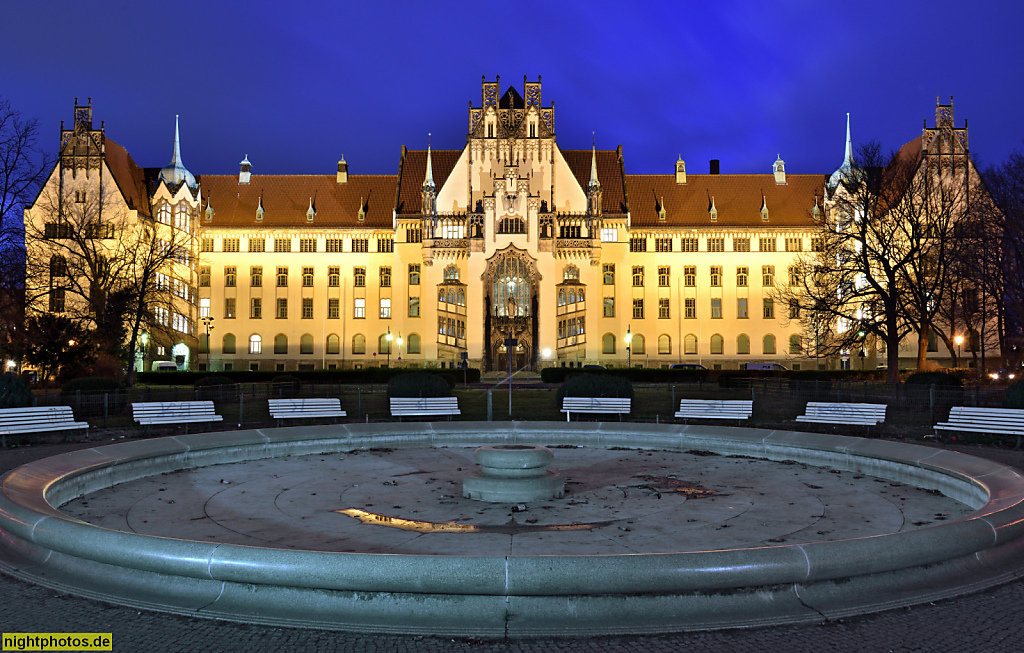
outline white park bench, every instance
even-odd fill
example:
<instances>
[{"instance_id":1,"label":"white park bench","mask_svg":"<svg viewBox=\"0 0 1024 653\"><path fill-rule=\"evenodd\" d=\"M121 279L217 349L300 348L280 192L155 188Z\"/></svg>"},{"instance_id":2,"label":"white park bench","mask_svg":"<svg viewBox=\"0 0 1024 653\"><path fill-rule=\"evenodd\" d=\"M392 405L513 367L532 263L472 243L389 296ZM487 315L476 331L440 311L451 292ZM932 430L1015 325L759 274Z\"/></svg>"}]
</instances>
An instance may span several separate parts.
<instances>
[{"instance_id":1,"label":"white park bench","mask_svg":"<svg viewBox=\"0 0 1024 653\"><path fill-rule=\"evenodd\" d=\"M6 449L6 436L15 434L64 430L87 429L90 425L86 422L75 422L71 406L46 406L44 407L31 407L0 409L0 439L2 439L2 446Z\"/></svg>"},{"instance_id":2,"label":"white park bench","mask_svg":"<svg viewBox=\"0 0 1024 653\"><path fill-rule=\"evenodd\" d=\"M571 413L587 413L618 414L621 422L621 415L630 413L631 407L631 398L583 397L564 397L561 411L566 413L567 421L571 421Z\"/></svg>"},{"instance_id":3,"label":"white park bench","mask_svg":"<svg viewBox=\"0 0 1024 653\"><path fill-rule=\"evenodd\" d=\"M677 418L688 419L734 419L740 421L749 419L752 415L753 405L753 400L722 400L700 399L681 399L678 411L673 415Z\"/></svg>"},{"instance_id":4,"label":"white park bench","mask_svg":"<svg viewBox=\"0 0 1024 653\"><path fill-rule=\"evenodd\" d=\"M340 398L300 398L296 399L268 399L270 416L279 422L283 419L296 419L330 417L337 418L346 416L347 412L341 409Z\"/></svg>"},{"instance_id":5,"label":"white park bench","mask_svg":"<svg viewBox=\"0 0 1024 653\"><path fill-rule=\"evenodd\" d=\"M189 423L198 422L212 423L222 421L222 417L215 413L213 401L186 401L184 402L148 402L132 403L133 415L134 420L140 424L148 427L155 424L185 424L187 433Z\"/></svg>"},{"instance_id":6,"label":"white park bench","mask_svg":"<svg viewBox=\"0 0 1024 653\"><path fill-rule=\"evenodd\" d=\"M390 397L390 409L392 417L419 416L434 416L445 415L450 420L452 415L460 415L457 397L446 397L406 398Z\"/></svg>"},{"instance_id":7,"label":"white park bench","mask_svg":"<svg viewBox=\"0 0 1024 653\"><path fill-rule=\"evenodd\" d=\"M1000 435L1011 435L1017 438L1016 446L1020 447L1021 439L1024 434L1024 410L999 408L957 407L952 407L947 421L938 423L933 427L937 430L986 433Z\"/></svg>"},{"instance_id":8,"label":"white park bench","mask_svg":"<svg viewBox=\"0 0 1024 653\"><path fill-rule=\"evenodd\" d=\"M796 417L796 421L814 423L851 424L869 426L875 426L885 420L887 404L808 402L805 409L805 414Z\"/></svg>"}]
</instances>

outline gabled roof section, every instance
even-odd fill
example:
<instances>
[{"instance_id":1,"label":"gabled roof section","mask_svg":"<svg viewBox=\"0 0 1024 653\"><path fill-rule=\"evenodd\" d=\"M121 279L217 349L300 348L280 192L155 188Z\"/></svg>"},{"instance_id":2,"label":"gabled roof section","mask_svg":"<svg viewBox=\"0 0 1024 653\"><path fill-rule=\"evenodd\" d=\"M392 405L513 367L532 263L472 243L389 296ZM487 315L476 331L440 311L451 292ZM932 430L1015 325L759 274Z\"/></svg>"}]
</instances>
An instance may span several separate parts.
<instances>
[{"instance_id":1,"label":"gabled roof section","mask_svg":"<svg viewBox=\"0 0 1024 653\"><path fill-rule=\"evenodd\" d=\"M199 179L203 194L205 210L207 201L215 213L210 223L202 223L212 227L281 228L298 227L312 230L343 227L392 228L392 202L396 192L397 175L350 175L346 184L337 184L336 175L252 175L249 184L238 184L238 175L202 175ZM314 222L306 221L311 199L316 209ZM256 223L256 211L261 201L265 211L262 222ZM361 200L366 213L364 221L357 220Z\"/></svg>"},{"instance_id":2,"label":"gabled roof section","mask_svg":"<svg viewBox=\"0 0 1024 653\"><path fill-rule=\"evenodd\" d=\"M626 183L629 194L632 227L715 227L719 228L812 227L816 224L810 215L816 200L821 203L827 175L787 175L785 185L776 184L774 175L687 175L687 184L677 184L674 175L626 175ZM712 222L709 214L713 197L718 221ZM768 222L762 221L761 211L762 205L767 206L770 218ZM666 214L665 222L658 219L663 197Z\"/></svg>"},{"instance_id":3,"label":"gabled roof section","mask_svg":"<svg viewBox=\"0 0 1024 653\"><path fill-rule=\"evenodd\" d=\"M400 165L397 198L394 208L398 215L417 215L421 213L422 205L422 192L426 171L427 150L405 150ZM431 155L432 170L435 187L440 192L462 153L462 150L432 150ZM396 197L393 193L392 200Z\"/></svg>"},{"instance_id":4,"label":"gabled roof section","mask_svg":"<svg viewBox=\"0 0 1024 653\"><path fill-rule=\"evenodd\" d=\"M602 211L607 214L624 214L628 212L625 188L625 180L620 150L597 150L596 155L597 173L602 192ZM591 178L593 158L593 150L559 150L584 192Z\"/></svg>"},{"instance_id":5,"label":"gabled roof section","mask_svg":"<svg viewBox=\"0 0 1024 653\"><path fill-rule=\"evenodd\" d=\"M107 165L128 207L138 211L139 215L151 216L150 206L146 189L145 171L137 166L128 152L121 146L109 138L105 138L105 157Z\"/></svg>"},{"instance_id":6,"label":"gabled roof section","mask_svg":"<svg viewBox=\"0 0 1024 653\"><path fill-rule=\"evenodd\" d=\"M508 88L500 98L499 103L499 109L521 109L525 108L525 102L514 86L509 86Z\"/></svg>"}]
</instances>

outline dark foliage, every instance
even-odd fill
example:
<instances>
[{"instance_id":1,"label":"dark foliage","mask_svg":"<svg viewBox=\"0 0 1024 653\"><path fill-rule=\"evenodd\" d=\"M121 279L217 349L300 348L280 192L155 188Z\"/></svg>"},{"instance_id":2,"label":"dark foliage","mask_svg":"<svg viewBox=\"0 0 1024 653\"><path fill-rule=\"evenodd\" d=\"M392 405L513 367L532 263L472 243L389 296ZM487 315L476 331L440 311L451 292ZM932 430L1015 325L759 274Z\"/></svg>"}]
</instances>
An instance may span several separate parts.
<instances>
[{"instance_id":1,"label":"dark foliage","mask_svg":"<svg viewBox=\"0 0 1024 653\"><path fill-rule=\"evenodd\" d=\"M33 405L33 397L32 392L28 385L21 377L11 373L7 373L0 376L0 408L19 408Z\"/></svg>"},{"instance_id":2,"label":"dark foliage","mask_svg":"<svg viewBox=\"0 0 1024 653\"><path fill-rule=\"evenodd\" d=\"M1024 409L1024 379L1013 383L1008 387L1005 393L1003 403L1003 408Z\"/></svg>"},{"instance_id":3,"label":"dark foliage","mask_svg":"<svg viewBox=\"0 0 1024 653\"><path fill-rule=\"evenodd\" d=\"M74 394L79 392L82 394L101 394L115 391L125 387L119 380L106 377L80 377L67 382L62 386L61 391L62 395Z\"/></svg>"},{"instance_id":4,"label":"dark foliage","mask_svg":"<svg viewBox=\"0 0 1024 653\"><path fill-rule=\"evenodd\" d=\"M942 371L928 371L924 372L916 372L910 375L906 380L906 384L911 385L920 385L929 386L933 385L943 387L962 387L963 381L958 375Z\"/></svg>"},{"instance_id":5,"label":"dark foliage","mask_svg":"<svg viewBox=\"0 0 1024 653\"><path fill-rule=\"evenodd\" d=\"M556 393L557 402L560 407L565 396L575 397L596 397L633 398L634 394L632 384L628 379L621 376L606 374L576 374L566 378Z\"/></svg>"},{"instance_id":6,"label":"dark foliage","mask_svg":"<svg viewBox=\"0 0 1024 653\"><path fill-rule=\"evenodd\" d=\"M414 372L397 375L388 382L387 397L413 398L444 397L451 397L451 388L448 381L441 375L424 372Z\"/></svg>"}]
</instances>

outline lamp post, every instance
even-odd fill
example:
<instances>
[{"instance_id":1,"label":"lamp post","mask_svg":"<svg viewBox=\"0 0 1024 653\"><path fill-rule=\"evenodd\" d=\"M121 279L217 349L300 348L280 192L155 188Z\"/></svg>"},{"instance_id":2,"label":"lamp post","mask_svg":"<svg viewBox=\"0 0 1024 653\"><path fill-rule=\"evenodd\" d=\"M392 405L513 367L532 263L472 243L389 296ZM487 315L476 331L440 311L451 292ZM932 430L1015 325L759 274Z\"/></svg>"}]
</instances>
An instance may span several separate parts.
<instances>
[{"instance_id":1,"label":"lamp post","mask_svg":"<svg viewBox=\"0 0 1024 653\"><path fill-rule=\"evenodd\" d=\"M957 346L957 366L958 368L961 356L961 346L965 338L961 335L956 335L953 340Z\"/></svg>"},{"instance_id":2,"label":"lamp post","mask_svg":"<svg viewBox=\"0 0 1024 653\"><path fill-rule=\"evenodd\" d=\"M627 333L625 337L626 348L627 354L627 368L631 368L631 341L632 337L631 332L631 325L627 325Z\"/></svg>"},{"instance_id":3,"label":"lamp post","mask_svg":"<svg viewBox=\"0 0 1024 653\"><path fill-rule=\"evenodd\" d=\"M387 367L390 368L390 364L391 344L393 337L390 330L390 327L388 327L388 331L386 336L387 344Z\"/></svg>"},{"instance_id":4,"label":"lamp post","mask_svg":"<svg viewBox=\"0 0 1024 653\"><path fill-rule=\"evenodd\" d=\"M517 341L514 330L514 317L516 314L517 304L514 295L510 293L507 300L507 315L509 327L509 335L506 341L506 353L508 361L508 413L510 420L512 416L512 349L517 345Z\"/></svg>"},{"instance_id":5,"label":"lamp post","mask_svg":"<svg viewBox=\"0 0 1024 653\"><path fill-rule=\"evenodd\" d=\"M204 324L206 339L206 349L207 359L206 370L210 372L210 353L211 349L210 340L210 332L215 328L211 325L215 319L211 316L206 316L201 318L201 322Z\"/></svg>"},{"instance_id":6,"label":"lamp post","mask_svg":"<svg viewBox=\"0 0 1024 653\"><path fill-rule=\"evenodd\" d=\"M398 352L398 357L397 361L400 367L401 365L401 349L403 342L400 332L397 338Z\"/></svg>"}]
</instances>

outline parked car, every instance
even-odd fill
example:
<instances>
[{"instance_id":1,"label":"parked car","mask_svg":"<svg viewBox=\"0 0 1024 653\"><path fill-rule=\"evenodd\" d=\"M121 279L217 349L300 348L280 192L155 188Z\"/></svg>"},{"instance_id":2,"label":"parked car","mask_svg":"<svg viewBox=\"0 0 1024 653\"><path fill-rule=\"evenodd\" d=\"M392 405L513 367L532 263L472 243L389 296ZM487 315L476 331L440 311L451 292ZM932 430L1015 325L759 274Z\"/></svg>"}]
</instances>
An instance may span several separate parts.
<instances>
[{"instance_id":1,"label":"parked car","mask_svg":"<svg viewBox=\"0 0 1024 653\"><path fill-rule=\"evenodd\" d=\"M787 371L788 368L778 363L745 363L742 369L749 370L772 371Z\"/></svg>"},{"instance_id":2,"label":"parked car","mask_svg":"<svg viewBox=\"0 0 1024 653\"><path fill-rule=\"evenodd\" d=\"M691 363L678 363L670 365L670 369L675 370L702 370L706 371L707 368L701 364Z\"/></svg>"}]
</instances>

